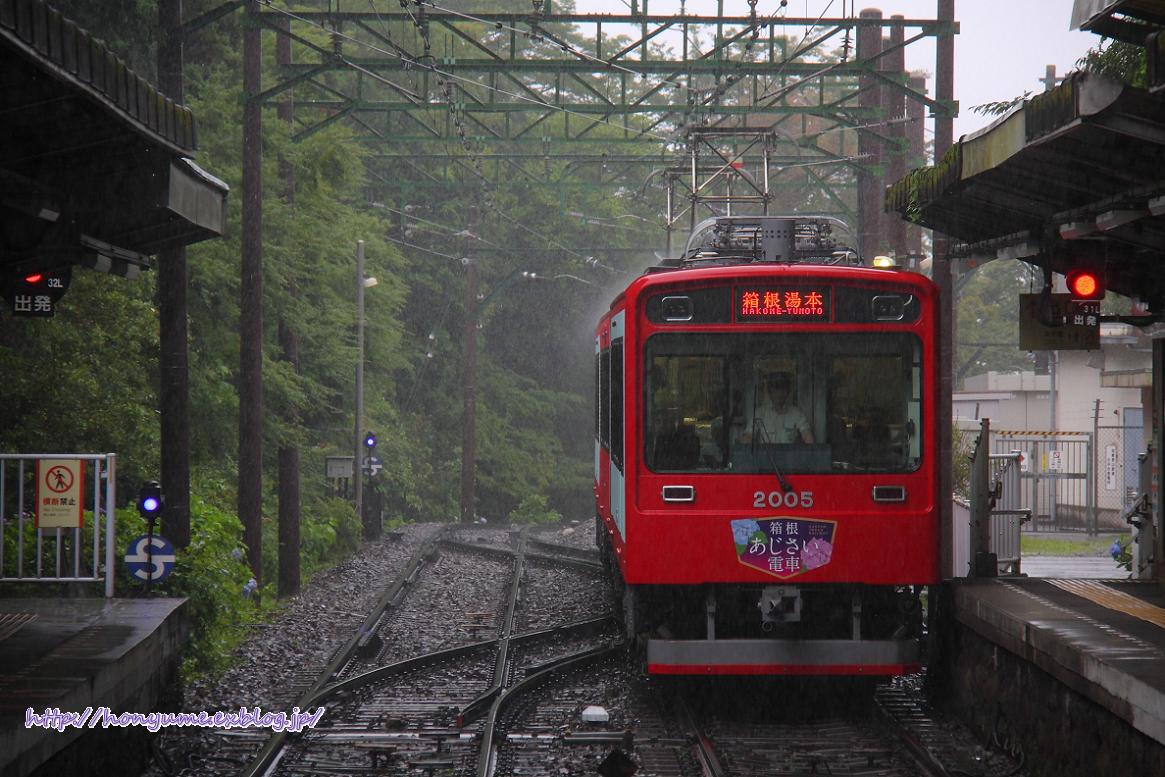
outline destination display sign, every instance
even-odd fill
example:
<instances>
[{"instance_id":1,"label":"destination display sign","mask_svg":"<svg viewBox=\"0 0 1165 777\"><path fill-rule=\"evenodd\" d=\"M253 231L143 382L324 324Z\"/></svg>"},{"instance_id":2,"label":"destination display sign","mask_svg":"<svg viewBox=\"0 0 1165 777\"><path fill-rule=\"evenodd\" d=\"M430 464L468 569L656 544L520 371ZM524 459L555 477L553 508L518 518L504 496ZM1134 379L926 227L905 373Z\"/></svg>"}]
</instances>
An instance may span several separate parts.
<instances>
[{"instance_id":1,"label":"destination display sign","mask_svg":"<svg viewBox=\"0 0 1165 777\"><path fill-rule=\"evenodd\" d=\"M830 321L831 289L826 286L793 286L747 285L734 288L735 319L737 323L768 322L826 322Z\"/></svg>"}]
</instances>

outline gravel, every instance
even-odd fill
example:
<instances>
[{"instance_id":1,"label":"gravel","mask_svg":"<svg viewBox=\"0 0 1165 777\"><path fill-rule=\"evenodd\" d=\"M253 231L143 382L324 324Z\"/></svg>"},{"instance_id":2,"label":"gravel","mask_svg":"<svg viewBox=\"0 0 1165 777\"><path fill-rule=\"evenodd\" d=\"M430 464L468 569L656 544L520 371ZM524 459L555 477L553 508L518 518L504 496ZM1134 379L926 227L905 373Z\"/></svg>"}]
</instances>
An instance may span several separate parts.
<instances>
[{"instance_id":1,"label":"gravel","mask_svg":"<svg viewBox=\"0 0 1165 777\"><path fill-rule=\"evenodd\" d=\"M396 578L423 541L441 527L435 524L410 525L360 549L355 555L316 575L299 595L287 599L270 623L238 624L252 631L233 654L231 667L217 678L193 680L184 688L182 712L217 711L259 706L270 712L290 711L299 695L308 688L334 654L348 639L378 599L386 583ZM257 742L240 737L226 738L215 729L193 728L167 729L159 735L158 744L166 757L155 759L144 775L158 777L174 773L208 774L216 767L235 774L247 751L257 749ZM237 747L223 748L225 739Z\"/></svg>"}]
</instances>

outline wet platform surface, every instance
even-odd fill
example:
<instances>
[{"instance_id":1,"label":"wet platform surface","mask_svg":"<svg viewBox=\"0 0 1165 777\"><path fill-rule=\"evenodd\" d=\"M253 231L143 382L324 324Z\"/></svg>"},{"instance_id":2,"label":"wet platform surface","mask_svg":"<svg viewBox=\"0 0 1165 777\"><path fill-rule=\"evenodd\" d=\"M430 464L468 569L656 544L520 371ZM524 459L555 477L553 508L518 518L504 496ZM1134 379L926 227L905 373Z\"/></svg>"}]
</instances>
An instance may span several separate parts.
<instances>
[{"instance_id":1,"label":"wet platform surface","mask_svg":"<svg viewBox=\"0 0 1165 777\"><path fill-rule=\"evenodd\" d=\"M1112 557L1098 556L1073 557L1069 556L1029 556L1021 558L1021 571L1029 577L1081 579L1128 579L1130 571L1120 566Z\"/></svg>"},{"instance_id":2,"label":"wet platform surface","mask_svg":"<svg viewBox=\"0 0 1165 777\"><path fill-rule=\"evenodd\" d=\"M1103 707L1146 736L1165 746L1165 589L1155 582L1075 577L1002 577L994 579L960 580L954 583L956 618L981 636L1034 664L1060 682Z\"/></svg>"},{"instance_id":3,"label":"wet platform surface","mask_svg":"<svg viewBox=\"0 0 1165 777\"><path fill-rule=\"evenodd\" d=\"M77 740L86 731L71 727L61 732L51 728L25 727L27 708L39 715L54 708L64 712L82 712L88 707L109 707L113 712L152 711L141 706L156 704L159 690L173 680L162 675L175 673L185 638L184 599L23 598L0 599L0 619L20 625L0 641L0 777L28 774ZM91 733L100 736L106 732L98 730Z\"/></svg>"}]
</instances>

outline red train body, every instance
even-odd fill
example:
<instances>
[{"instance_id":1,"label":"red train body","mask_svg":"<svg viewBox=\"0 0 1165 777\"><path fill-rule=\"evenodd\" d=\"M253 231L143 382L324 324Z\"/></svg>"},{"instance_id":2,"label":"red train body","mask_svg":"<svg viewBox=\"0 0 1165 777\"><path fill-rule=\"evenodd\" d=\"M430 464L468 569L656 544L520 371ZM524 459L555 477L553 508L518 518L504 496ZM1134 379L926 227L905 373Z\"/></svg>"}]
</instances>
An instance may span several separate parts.
<instances>
[{"instance_id":1,"label":"red train body","mask_svg":"<svg viewBox=\"0 0 1165 777\"><path fill-rule=\"evenodd\" d=\"M595 493L600 547L618 581L629 635L645 644L648 672L664 674L899 674L919 667L920 588L940 580L937 496L937 289L918 274L860 267L757 262L661 270L639 277L616 299L597 327ZM777 415L763 408L766 383L788 383L790 397Z\"/></svg>"}]
</instances>

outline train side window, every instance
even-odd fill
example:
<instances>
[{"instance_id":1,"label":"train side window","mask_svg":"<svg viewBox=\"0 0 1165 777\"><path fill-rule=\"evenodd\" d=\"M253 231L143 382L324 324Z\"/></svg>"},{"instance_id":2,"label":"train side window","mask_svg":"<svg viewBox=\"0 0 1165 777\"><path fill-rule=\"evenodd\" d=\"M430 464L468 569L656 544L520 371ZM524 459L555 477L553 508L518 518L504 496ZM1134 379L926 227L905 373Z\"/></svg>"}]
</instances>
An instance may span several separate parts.
<instances>
[{"instance_id":1,"label":"train side window","mask_svg":"<svg viewBox=\"0 0 1165 777\"><path fill-rule=\"evenodd\" d=\"M599 360L599 384L600 390L599 413L599 434L602 447L610 450L610 418L611 398L610 375L610 349L604 349L601 353Z\"/></svg>"},{"instance_id":2,"label":"train side window","mask_svg":"<svg viewBox=\"0 0 1165 777\"><path fill-rule=\"evenodd\" d=\"M623 422L624 408L624 393L623 344L621 340L612 345L610 356L610 455L617 469L622 473L623 469L624 426Z\"/></svg>"},{"instance_id":3,"label":"train side window","mask_svg":"<svg viewBox=\"0 0 1165 777\"><path fill-rule=\"evenodd\" d=\"M601 432L602 424L601 419L602 395L601 370L601 357L597 353L594 358L593 372L594 386L594 393L593 398L595 403L593 416L594 426L594 436L597 444L601 439Z\"/></svg>"},{"instance_id":4,"label":"train side window","mask_svg":"<svg viewBox=\"0 0 1165 777\"><path fill-rule=\"evenodd\" d=\"M922 386L921 388L922 376L921 349L919 341L914 340L912 344L912 355L910 375L910 381L911 385L906 424L904 430L909 445L908 456L911 462L921 462Z\"/></svg>"}]
</instances>

